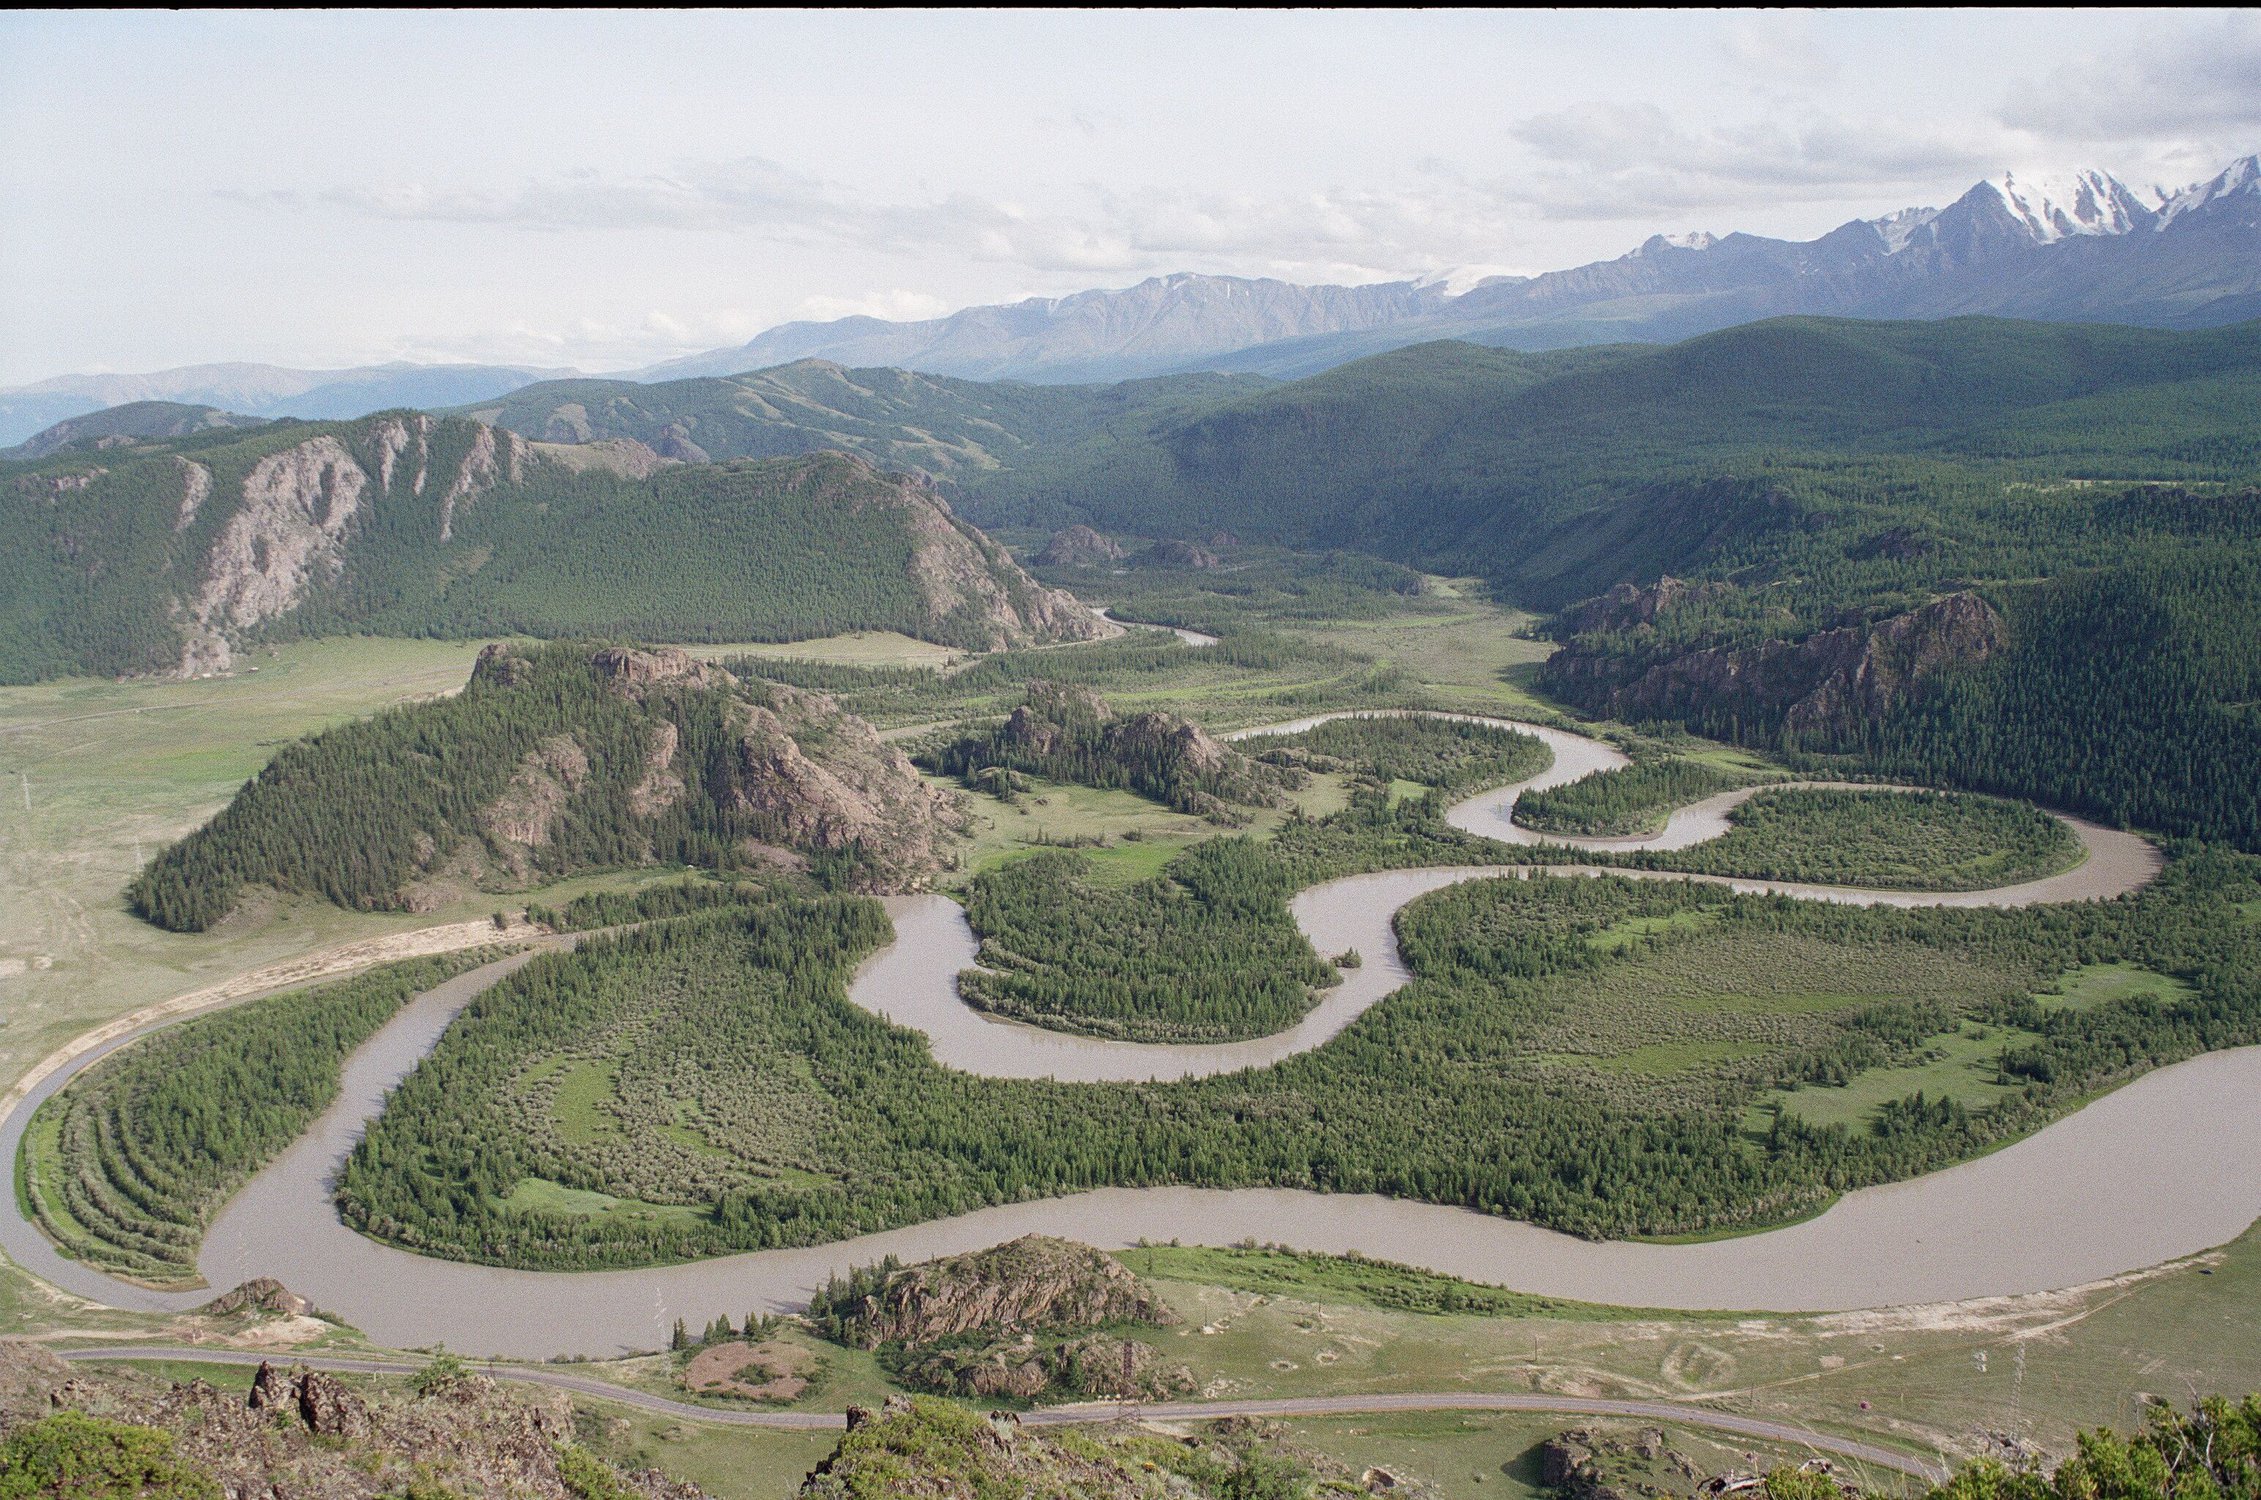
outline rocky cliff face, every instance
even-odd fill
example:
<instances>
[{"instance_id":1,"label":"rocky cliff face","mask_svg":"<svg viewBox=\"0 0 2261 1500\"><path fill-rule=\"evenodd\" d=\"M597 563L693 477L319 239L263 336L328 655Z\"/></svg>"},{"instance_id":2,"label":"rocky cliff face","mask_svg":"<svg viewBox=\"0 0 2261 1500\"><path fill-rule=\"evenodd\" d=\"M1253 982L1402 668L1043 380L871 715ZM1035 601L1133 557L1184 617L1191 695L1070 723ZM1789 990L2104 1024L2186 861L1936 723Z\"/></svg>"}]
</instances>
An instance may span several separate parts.
<instances>
[{"instance_id":1,"label":"rocky cliff face","mask_svg":"<svg viewBox=\"0 0 2261 1500\"><path fill-rule=\"evenodd\" d=\"M1098 618L1066 591L1041 586L1023 572L1001 545L957 517L932 483L917 475L888 476L893 491L887 502L903 508L913 543L911 573L934 620L965 627L990 650L1040 643L1099 639L1120 635L1122 627Z\"/></svg>"},{"instance_id":2,"label":"rocky cliff face","mask_svg":"<svg viewBox=\"0 0 2261 1500\"><path fill-rule=\"evenodd\" d=\"M1654 624L1661 615L1685 605L1696 605L1733 593L1733 585L1713 582L1691 583L1666 575L1647 587L1621 583L1604 594L1569 607L1556 618L1556 632L1566 636L1607 631L1625 631Z\"/></svg>"},{"instance_id":3,"label":"rocky cliff face","mask_svg":"<svg viewBox=\"0 0 2261 1500\"><path fill-rule=\"evenodd\" d=\"M763 815L791 850L836 852L860 848L871 866L865 882L878 891L921 887L945 866L945 842L963 823L950 797L921 780L904 754L881 741L869 723L845 712L829 697L771 683L766 704L744 704L731 719L738 750L726 784L717 794L726 806Z\"/></svg>"},{"instance_id":4,"label":"rocky cliff face","mask_svg":"<svg viewBox=\"0 0 2261 1500\"><path fill-rule=\"evenodd\" d=\"M182 490L175 531L188 531L210 504L228 505L227 519L203 553L196 590L182 604L180 673L186 677L227 669L245 636L294 612L347 575L355 535L378 506L421 498L432 481L436 421L419 414L385 417L312 437L255 461L234 493L215 494L211 467L176 455L170 460L181 470ZM443 477L437 525L438 541L449 541L456 512L499 484L522 482L532 448L519 436L474 424L467 447Z\"/></svg>"},{"instance_id":5,"label":"rocky cliff face","mask_svg":"<svg viewBox=\"0 0 2261 1500\"><path fill-rule=\"evenodd\" d=\"M215 495L210 467L175 456L182 480L176 531L187 531L213 503L231 505L226 522L203 552L198 587L181 607L182 675L226 670L244 637L289 615L353 575L356 537L383 506L419 506L428 536L442 547L454 542L468 512L498 488L523 486L537 466L640 481L673 461L641 443L615 442L581 448L539 447L513 432L479 423L458 423L449 431L427 414L373 418L355 428L319 435L258 459L243 478L240 494ZM900 510L911 547L909 569L927 617L937 632L990 649L1110 637L1121 628L1096 618L1069 594L1036 584L995 541L955 516L933 485L917 476L882 474L857 460L843 460L859 493L851 505L879 504ZM807 482L819 491L828 484L821 464L811 464Z\"/></svg>"},{"instance_id":6,"label":"rocky cliff face","mask_svg":"<svg viewBox=\"0 0 2261 1500\"><path fill-rule=\"evenodd\" d=\"M832 451L705 466L634 440L549 445L467 418L393 412L352 422L275 426L216 443L209 435L61 454L0 478L0 528L16 538L33 580L19 623L0 637L0 680L27 680L60 672L224 672L252 639L342 631L459 638L505 627L553 639L637 634L660 639L782 640L857 630L891 630L974 651L1091 640L1121 633L1062 591L1037 584L1000 545L957 516L932 482Z\"/></svg>"},{"instance_id":7,"label":"rocky cliff face","mask_svg":"<svg viewBox=\"0 0 2261 1500\"><path fill-rule=\"evenodd\" d=\"M321 436L257 461L243 479L241 502L206 555L203 582L189 606L190 624L182 672L223 667L229 662L234 633L281 616L301 604L311 586L333 580L342 569L342 544L369 488L369 476L335 437Z\"/></svg>"},{"instance_id":8,"label":"rocky cliff face","mask_svg":"<svg viewBox=\"0 0 2261 1500\"><path fill-rule=\"evenodd\" d=\"M1858 745L1865 729L1907 702L1924 682L1942 672L1983 662L2006 645L2006 629L2000 615L1976 593L1954 593L1874 624L1818 631L1800 640L1768 640L1752 646L1702 648L1652 661L1574 638L1544 664L1542 680L1549 690L1593 713L1629 720L1684 720L1778 730L1810 748L1841 749ZM1656 591L1623 591L1572 612L1590 630L1633 631L1635 640L1672 601L1659 602ZM1666 579L1686 597L1687 586Z\"/></svg>"}]
</instances>

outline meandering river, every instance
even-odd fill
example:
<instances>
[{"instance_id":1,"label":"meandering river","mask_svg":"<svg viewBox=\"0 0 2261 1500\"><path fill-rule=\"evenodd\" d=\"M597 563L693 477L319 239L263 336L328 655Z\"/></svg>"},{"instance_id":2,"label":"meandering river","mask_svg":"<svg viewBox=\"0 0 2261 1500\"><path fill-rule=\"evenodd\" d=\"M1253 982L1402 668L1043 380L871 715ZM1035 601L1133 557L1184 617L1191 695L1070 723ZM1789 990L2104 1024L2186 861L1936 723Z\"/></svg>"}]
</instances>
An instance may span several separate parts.
<instances>
[{"instance_id":1,"label":"meandering river","mask_svg":"<svg viewBox=\"0 0 2261 1500\"><path fill-rule=\"evenodd\" d=\"M911 1261L1041 1231L1117 1248L1144 1238L1224 1245L1249 1238L1329 1252L1357 1251L1550 1296L1663 1309L1831 1310L2009 1294L2074 1285L2197 1251L2234 1238L2261 1210L2261 1047L2211 1054L2153 1073L2000 1152L1919 1179L1850 1193L1817 1218L1778 1230L1695 1245L1597 1243L1459 1209L1374 1197L1275 1190L1123 1189L999 1207L841 1243L626 1272L521 1272L428 1259L359 1237L335 1216L328 1184L369 1120L471 997L527 960L523 954L462 976L416 999L349 1060L337 1104L227 1204L208 1233L199 1268L214 1288L271 1275L388 1345L531 1358L657 1348L675 1321L798 1306L832 1272L892 1254ZM1260 1066L1321 1044L1405 981L1390 921L1405 901L1459 880L1521 876L1521 869L1482 867L1351 876L1299 894L1293 916L1322 954L1357 947L1365 959L1297 1028L1251 1042L1181 1048L1083 1039L984 1018L957 999L954 980L977 946L957 905L934 895L890 899L898 937L857 972L852 1001L927 1035L943 1064L993 1076L1050 1076L1079 1081L1168 1078ZM2111 896L2139 886L2160 868L2155 850L2135 837L2069 819L2087 858L2062 875L2001 890L1940 895L1731 880L1720 883L1826 900L1904 904L2018 904ZM21 1264L70 1291L121 1307L182 1310L212 1295L139 1289L64 1258L10 1204L0 1216L0 1245ZM1556 755L1547 772L1451 808L1455 826L1529 843L1506 817L1516 795L1624 763L1610 747L1561 731L1490 721L1541 735ZM1726 798L1680 810L1654 840L1608 841L1601 847L1681 847L1725 830ZM106 1047L52 1075L0 1124L0 1147L12 1161L31 1111Z\"/></svg>"}]
</instances>

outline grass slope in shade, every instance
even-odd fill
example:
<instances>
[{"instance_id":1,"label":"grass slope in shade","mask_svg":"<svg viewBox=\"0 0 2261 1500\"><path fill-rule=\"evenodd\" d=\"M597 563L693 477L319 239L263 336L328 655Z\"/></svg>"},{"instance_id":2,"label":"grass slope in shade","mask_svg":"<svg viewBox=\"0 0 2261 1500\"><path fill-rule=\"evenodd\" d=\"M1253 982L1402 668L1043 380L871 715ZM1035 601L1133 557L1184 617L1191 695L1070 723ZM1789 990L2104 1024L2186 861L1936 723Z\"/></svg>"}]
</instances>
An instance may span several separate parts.
<instances>
[{"instance_id":1,"label":"grass slope in shade","mask_svg":"<svg viewBox=\"0 0 2261 1500\"><path fill-rule=\"evenodd\" d=\"M2081 845L2062 822L2030 806L1967 794L1793 789L1761 792L1732 813L1733 828L1723 837L1685 849L1632 856L1632 861L1654 868L1759 879L1939 891L1986 889L2039 878L2072 866L2082 855Z\"/></svg>"},{"instance_id":2,"label":"grass slope in shade","mask_svg":"<svg viewBox=\"0 0 2261 1500\"><path fill-rule=\"evenodd\" d=\"M1314 953L1287 916L1286 899L1293 893L1287 872L1256 844L1237 838L1202 843L1178 856L1160 876L1117 891L1093 887L1082 858L1066 852L1017 860L976 878L966 898L968 920L982 940L980 965L960 975L960 994L972 1006L1016 1021L1091 1035L1142 1041L1226 1041L1270 1034L1296 1023L1316 1002L1311 990L1339 982L1334 968Z\"/></svg>"},{"instance_id":3,"label":"grass slope in shade","mask_svg":"<svg viewBox=\"0 0 2261 1500\"><path fill-rule=\"evenodd\" d=\"M2261 1040L2261 930L2223 920L2257 888L2251 859L2214 854L2182 861L2133 901L2019 910L1855 908L1734 895L1714 887L1574 878L1471 882L1421 899L1398 919L1412 981L1324 1047L1254 1072L1163 1084L1081 1085L977 1077L937 1066L923 1039L849 1004L841 988L856 959L885 938L876 906L839 901L692 916L537 962L485 995L402 1087L345 1169L340 1201L357 1227L426 1253L534 1267L626 1266L835 1239L989 1206L1113 1185L1271 1186L1385 1194L1476 1208L1596 1237L1714 1232L1782 1223L1853 1187L1927 1172L2026 1133L2096 1092L2198 1051ZM1999 1032L1995 1066L2011 1082L1982 1108L1910 1094L1850 1126L1815 1127L1790 1114L1755 1132L1745 1115L1770 1089L1834 1084L1920 1059L1936 1038L1972 1020ZM2079 965L2117 960L2183 979L2186 998L2133 995L2076 1009L2030 998ZM628 1200L702 1210L679 1224L505 1207L526 1177ZM576 1143L554 1090L555 1057L618 1069L609 1098L571 1101L574 1119L604 1118L609 1130Z\"/></svg>"},{"instance_id":4,"label":"grass slope in shade","mask_svg":"<svg viewBox=\"0 0 2261 1500\"><path fill-rule=\"evenodd\" d=\"M335 1099L343 1060L415 995L493 956L475 952L401 962L324 988L292 992L165 1028L95 1065L40 1107L25 1137L18 1179L39 1224L69 1252L102 1268L157 1282L193 1282L202 1233L213 1213L242 1182L301 1133Z\"/></svg>"}]
</instances>

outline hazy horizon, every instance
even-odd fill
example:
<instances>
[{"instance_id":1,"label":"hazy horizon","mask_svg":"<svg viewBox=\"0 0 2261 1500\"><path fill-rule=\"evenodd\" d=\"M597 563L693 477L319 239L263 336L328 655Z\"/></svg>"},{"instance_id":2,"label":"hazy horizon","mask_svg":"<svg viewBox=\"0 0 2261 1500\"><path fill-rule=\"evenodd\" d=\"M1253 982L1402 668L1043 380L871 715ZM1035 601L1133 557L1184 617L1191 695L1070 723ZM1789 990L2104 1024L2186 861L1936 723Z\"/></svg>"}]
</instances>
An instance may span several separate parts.
<instances>
[{"instance_id":1,"label":"hazy horizon","mask_svg":"<svg viewBox=\"0 0 2261 1500\"><path fill-rule=\"evenodd\" d=\"M72 373L243 361L325 368L398 360L495 362L604 372L741 342L776 323L863 313L902 319L1187 271L1356 284L1465 268L1529 274L1621 255L1652 233L1737 230L1808 239L1850 219L1949 201L1984 176L2095 167L2170 189L2211 174L2261 138L2261 19L2250 12L2018 12L1955 13L494 14L20 13L0 19L0 386Z\"/></svg>"}]
</instances>

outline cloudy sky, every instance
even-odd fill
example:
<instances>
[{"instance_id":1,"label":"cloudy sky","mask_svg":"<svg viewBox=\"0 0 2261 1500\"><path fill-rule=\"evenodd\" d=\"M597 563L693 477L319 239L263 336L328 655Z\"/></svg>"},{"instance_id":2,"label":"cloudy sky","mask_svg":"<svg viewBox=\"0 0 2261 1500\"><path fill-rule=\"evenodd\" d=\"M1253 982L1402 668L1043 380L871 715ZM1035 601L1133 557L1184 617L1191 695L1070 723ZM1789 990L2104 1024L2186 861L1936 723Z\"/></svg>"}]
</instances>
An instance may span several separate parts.
<instances>
[{"instance_id":1,"label":"cloudy sky","mask_svg":"<svg viewBox=\"0 0 2261 1500\"><path fill-rule=\"evenodd\" d=\"M1850 218L1945 201L1994 172L2102 166L2137 184L2191 182L2261 145L2261 15L2232 12L2017 12L1844 14L405 14L0 15L0 385L71 371L132 370L232 359L327 367L388 359L465 359L608 370L740 341L779 321L863 312L899 318L1188 270L1368 282L1467 266L1531 272L1617 255L1653 232L1737 229L1808 238Z\"/></svg>"}]
</instances>

